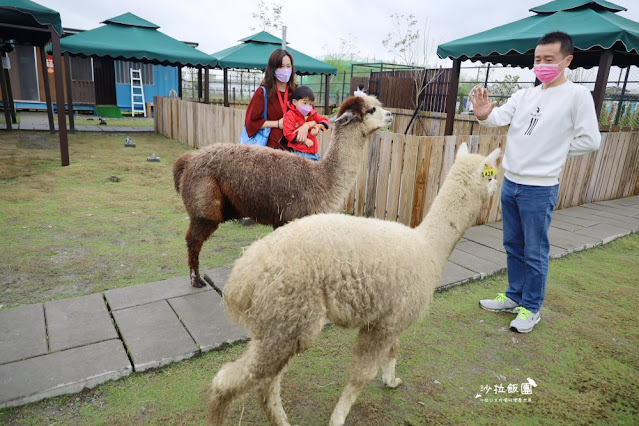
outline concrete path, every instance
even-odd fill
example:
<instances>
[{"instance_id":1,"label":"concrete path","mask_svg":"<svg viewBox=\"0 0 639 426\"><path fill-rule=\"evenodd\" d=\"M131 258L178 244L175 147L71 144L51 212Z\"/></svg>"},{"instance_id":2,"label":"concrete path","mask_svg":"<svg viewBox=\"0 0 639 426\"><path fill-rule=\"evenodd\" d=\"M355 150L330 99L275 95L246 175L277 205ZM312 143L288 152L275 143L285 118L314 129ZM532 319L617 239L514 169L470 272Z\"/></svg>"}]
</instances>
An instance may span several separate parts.
<instances>
[{"instance_id":1,"label":"concrete path","mask_svg":"<svg viewBox=\"0 0 639 426\"><path fill-rule=\"evenodd\" d=\"M25 130L49 131L49 125L46 112L20 111L20 123L12 125L14 129ZM134 132L154 132L154 127L135 127L113 126L108 125L109 119L106 118L107 125L98 125L90 126L75 126L76 131L97 132L125 132L129 133ZM6 124L0 124L0 129L6 129ZM55 129L59 131L59 127L56 122ZM68 117L67 119L67 128L69 128Z\"/></svg>"},{"instance_id":2,"label":"concrete path","mask_svg":"<svg viewBox=\"0 0 639 426\"><path fill-rule=\"evenodd\" d=\"M58 395L77 392L104 382L178 361L235 342L247 339L246 331L226 319L220 296L230 273L230 268L221 268L206 272L214 286L198 289L190 287L188 277L184 277L107 291L97 294L0 310L0 408L20 405ZM552 257L559 257L609 242L616 238L639 231L639 196L611 201L594 203L555 212L550 233ZM439 288L445 288L485 277L504 270L506 266L506 255L501 244L501 222L471 228L457 245L447 264Z\"/></svg>"}]
</instances>

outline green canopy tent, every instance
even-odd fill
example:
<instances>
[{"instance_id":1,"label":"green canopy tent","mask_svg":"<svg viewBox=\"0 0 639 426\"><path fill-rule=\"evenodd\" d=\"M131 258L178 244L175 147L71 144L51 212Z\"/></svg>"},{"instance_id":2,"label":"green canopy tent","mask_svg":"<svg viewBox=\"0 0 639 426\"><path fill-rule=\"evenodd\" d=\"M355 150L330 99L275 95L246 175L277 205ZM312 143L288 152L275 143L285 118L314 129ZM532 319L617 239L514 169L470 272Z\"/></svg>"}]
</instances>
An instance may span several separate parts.
<instances>
[{"instance_id":1,"label":"green canopy tent","mask_svg":"<svg viewBox=\"0 0 639 426\"><path fill-rule=\"evenodd\" d=\"M547 33L554 31L562 31L571 35L575 43L574 59L571 64L571 68L599 66L599 70L593 95L597 112L601 110L606 85L611 65L626 67L639 64L639 24L616 14L627 9L604 0L556 0L530 9L535 15L473 35L449 42L438 46L437 54L441 58L449 58L453 60L453 83L448 87L446 135L452 134L455 104L461 61L468 60L530 68L533 64L535 47L538 39Z\"/></svg>"},{"instance_id":2,"label":"green canopy tent","mask_svg":"<svg viewBox=\"0 0 639 426\"><path fill-rule=\"evenodd\" d=\"M239 40L242 43L215 53L211 55L217 59L218 66L224 70L224 105L229 107L228 96L228 69L252 69L265 70L269 56L274 50L282 47L282 39L279 38L267 32L263 31ZM326 75L325 96L327 109L328 107L329 78L338 72L335 67L313 58L287 46L286 50L291 53L294 59L294 64L297 75Z\"/></svg>"},{"instance_id":3,"label":"green canopy tent","mask_svg":"<svg viewBox=\"0 0 639 426\"><path fill-rule=\"evenodd\" d=\"M217 64L217 59L187 44L158 31L159 26L131 13L127 13L103 21L103 26L63 38L61 42L61 48L67 62L70 55L85 57L102 58L117 60L129 60L138 62L181 67L186 66L198 68L214 68ZM70 76L67 71L67 81L70 82ZM204 102L208 102L208 93Z\"/></svg>"},{"instance_id":4,"label":"green canopy tent","mask_svg":"<svg viewBox=\"0 0 639 426\"><path fill-rule=\"evenodd\" d=\"M56 98L58 109L60 146L62 167L69 165L68 140L64 107L63 82L60 48L60 36L62 32L60 13L28 0L0 0L0 55L4 56L5 52L10 49L12 44L23 44L40 47L40 60L42 68L50 131L54 132L54 126L52 102L47 69L44 45L51 40L53 55ZM11 112L15 116L8 71L2 70L0 78L5 116L8 130L12 128Z\"/></svg>"}]
</instances>

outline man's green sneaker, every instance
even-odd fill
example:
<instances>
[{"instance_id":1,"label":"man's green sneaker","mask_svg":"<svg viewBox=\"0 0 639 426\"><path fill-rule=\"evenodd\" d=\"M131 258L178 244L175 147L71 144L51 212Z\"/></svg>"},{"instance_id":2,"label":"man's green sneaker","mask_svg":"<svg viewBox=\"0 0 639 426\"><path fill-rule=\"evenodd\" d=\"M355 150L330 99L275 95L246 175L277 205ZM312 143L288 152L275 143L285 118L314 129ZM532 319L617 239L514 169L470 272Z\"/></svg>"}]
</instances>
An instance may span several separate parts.
<instances>
[{"instance_id":1,"label":"man's green sneaker","mask_svg":"<svg viewBox=\"0 0 639 426\"><path fill-rule=\"evenodd\" d=\"M539 312L533 313L527 309L521 306L514 309L518 312L517 318L511 322L510 327L511 330L516 332L523 333L527 333L531 331L536 324L540 322L540 316Z\"/></svg>"},{"instance_id":2,"label":"man's green sneaker","mask_svg":"<svg viewBox=\"0 0 639 426\"><path fill-rule=\"evenodd\" d=\"M516 313L515 309L519 306L517 303L510 299L503 293L499 293L495 299L491 299L479 300L480 307L486 310L494 312L507 312Z\"/></svg>"}]
</instances>

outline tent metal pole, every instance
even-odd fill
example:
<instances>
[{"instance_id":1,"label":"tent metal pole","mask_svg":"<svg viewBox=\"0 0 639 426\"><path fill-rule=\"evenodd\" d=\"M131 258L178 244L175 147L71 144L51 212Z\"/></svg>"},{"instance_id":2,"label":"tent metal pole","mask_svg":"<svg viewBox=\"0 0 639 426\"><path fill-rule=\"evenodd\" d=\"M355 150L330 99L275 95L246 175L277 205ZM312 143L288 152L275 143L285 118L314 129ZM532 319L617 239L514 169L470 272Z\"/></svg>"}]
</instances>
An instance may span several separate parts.
<instances>
[{"instance_id":1,"label":"tent metal pole","mask_svg":"<svg viewBox=\"0 0 639 426\"><path fill-rule=\"evenodd\" d=\"M52 44L54 67L56 98L60 144L61 158L61 166L67 166L70 164L68 146L68 137L66 125L66 120L64 104L64 93L62 69L62 56L60 46L60 40L59 36L50 23L49 26Z\"/></svg>"},{"instance_id":2,"label":"tent metal pole","mask_svg":"<svg viewBox=\"0 0 639 426\"><path fill-rule=\"evenodd\" d=\"M50 133L55 133L55 129L51 96L51 89L46 62L45 45L38 47L40 53L41 67L43 76L43 80L45 91L45 96L47 107L47 113Z\"/></svg>"},{"instance_id":3,"label":"tent metal pole","mask_svg":"<svg viewBox=\"0 0 639 426\"><path fill-rule=\"evenodd\" d=\"M75 132L74 118L72 86L71 66L69 53L65 51L64 55L65 69L66 82L67 92L67 100L68 108L69 122L70 132L73 133Z\"/></svg>"},{"instance_id":4,"label":"tent metal pole","mask_svg":"<svg viewBox=\"0 0 639 426\"><path fill-rule=\"evenodd\" d=\"M604 50L601 54L599 63L599 67L593 95L597 118L599 118L605 94L606 86L609 75L610 68L613 60L613 50Z\"/></svg>"},{"instance_id":5,"label":"tent metal pole","mask_svg":"<svg viewBox=\"0 0 639 426\"><path fill-rule=\"evenodd\" d=\"M453 65L449 83L448 92L446 102L446 118L444 135L448 136L453 134L457 96L458 92L459 79L461 66L461 59L453 59Z\"/></svg>"},{"instance_id":6,"label":"tent metal pole","mask_svg":"<svg viewBox=\"0 0 639 426\"><path fill-rule=\"evenodd\" d=\"M0 65L2 68L0 74L0 85L2 93L3 105L4 112L7 130L12 130L12 126L11 115L9 108L10 103L9 100L7 88L8 83L6 80L6 76L4 70L4 68Z\"/></svg>"},{"instance_id":7,"label":"tent metal pole","mask_svg":"<svg viewBox=\"0 0 639 426\"><path fill-rule=\"evenodd\" d=\"M229 98L228 77L228 68L224 68L223 73L224 94L224 105L225 107L229 107Z\"/></svg>"},{"instance_id":8,"label":"tent metal pole","mask_svg":"<svg viewBox=\"0 0 639 426\"><path fill-rule=\"evenodd\" d=\"M204 85L205 89L204 94L204 100L205 104L209 104L209 68L205 67Z\"/></svg>"}]
</instances>

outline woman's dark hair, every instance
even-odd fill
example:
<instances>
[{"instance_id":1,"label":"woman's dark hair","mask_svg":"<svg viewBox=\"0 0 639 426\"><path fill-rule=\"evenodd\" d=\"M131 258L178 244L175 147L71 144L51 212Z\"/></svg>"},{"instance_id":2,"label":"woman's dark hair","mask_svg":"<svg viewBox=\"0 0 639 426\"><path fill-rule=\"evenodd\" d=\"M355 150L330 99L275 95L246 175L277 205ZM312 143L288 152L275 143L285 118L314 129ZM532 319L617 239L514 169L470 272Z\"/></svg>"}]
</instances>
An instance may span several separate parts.
<instances>
[{"instance_id":1,"label":"woman's dark hair","mask_svg":"<svg viewBox=\"0 0 639 426\"><path fill-rule=\"evenodd\" d=\"M292 95L292 99L294 100L298 100L302 99L307 98L311 101L315 100L314 94L311 88L307 86L299 86L293 91Z\"/></svg>"},{"instance_id":2,"label":"woman's dark hair","mask_svg":"<svg viewBox=\"0 0 639 426\"><path fill-rule=\"evenodd\" d=\"M275 76L275 70L282 66L282 61L285 56L288 56L291 62L291 70L292 72L291 77L288 83L289 93L293 92L297 86L295 82L295 72L293 56L285 50L281 49L277 49L270 55L264 74L265 72L261 85L267 89L269 97L276 96L277 87L276 84L277 80Z\"/></svg>"},{"instance_id":3,"label":"woman's dark hair","mask_svg":"<svg viewBox=\"0 0 639 426\"><path fill-rule=\"evenodd\" d=\"M559 42L560 44L560 50L565 56L572 55L574 50L574 45L572 37L566 33L557 31L545 34L537 43L537 45L542 45L553 44Z\"/></svg>"}]
</instances>

